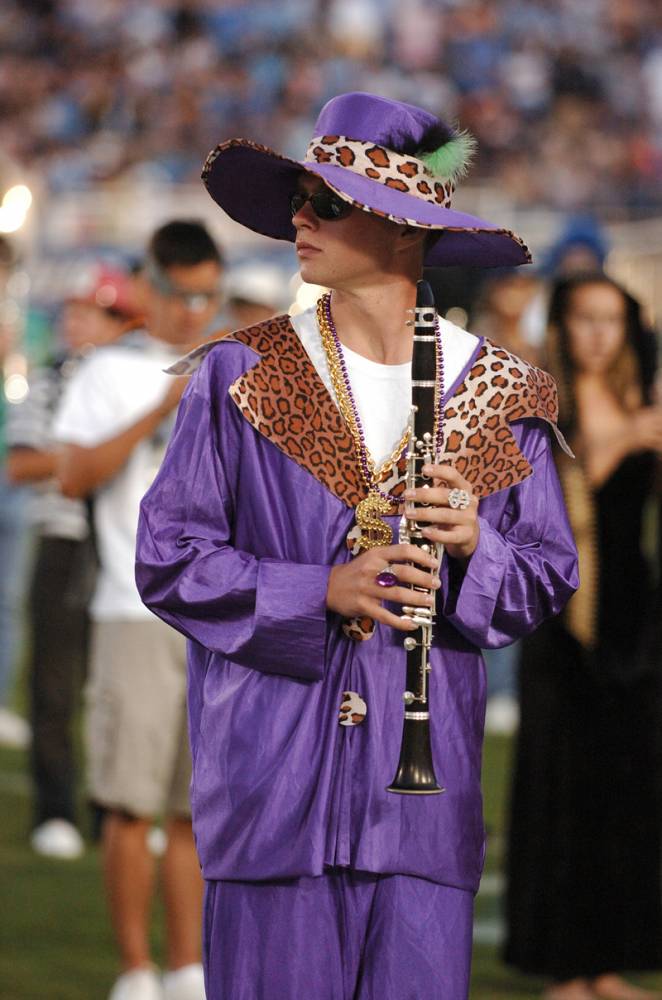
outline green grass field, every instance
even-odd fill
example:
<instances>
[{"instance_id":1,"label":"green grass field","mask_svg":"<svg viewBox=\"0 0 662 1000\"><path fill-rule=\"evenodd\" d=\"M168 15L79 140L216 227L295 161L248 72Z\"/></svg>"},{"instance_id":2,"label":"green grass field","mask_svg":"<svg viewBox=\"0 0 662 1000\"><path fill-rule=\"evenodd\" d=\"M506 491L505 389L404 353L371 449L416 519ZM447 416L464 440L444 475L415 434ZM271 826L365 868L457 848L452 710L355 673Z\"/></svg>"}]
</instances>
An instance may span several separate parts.
<instances>
[{"instance_id":1,"label":"green grass field","mask_svg":"<svg viewBox=\"0 0 662 1000\"><path fill-rule=\"evenodd\" d=\"M91 847L81 861L55 862L35 857L27 843L30 799L24 754L3 750L0 759L0 1000L105 1000L115 973L115 959L102 899L98 853ZM499 961L497 940L500 930L500 874L510 747L506 739L492 738L487 740L484 773L485 813L490 834L484 887L477 900L476 915L477 942L475 946L471 1000L532 1000L539 995L542 983L514 974ZM154 947L157 958L161 952L162 920L157 902L154 925ZM641 984L662 989L662 977L640 979Z\"/></svg>"}]
</instances>

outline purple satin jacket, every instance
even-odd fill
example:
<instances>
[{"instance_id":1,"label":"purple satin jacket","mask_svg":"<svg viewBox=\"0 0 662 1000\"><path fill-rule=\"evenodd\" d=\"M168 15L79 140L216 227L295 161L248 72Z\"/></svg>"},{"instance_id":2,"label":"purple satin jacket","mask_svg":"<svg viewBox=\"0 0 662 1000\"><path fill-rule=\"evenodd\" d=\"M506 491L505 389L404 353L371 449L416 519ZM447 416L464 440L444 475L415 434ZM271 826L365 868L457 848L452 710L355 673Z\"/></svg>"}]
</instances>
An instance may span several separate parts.
<instances>
[{"instance_id":1,"label":"purple satin jacket","mask_svg":"<svg viewBox=\"0 0 662 1000\"><path fill-rule=\"evenodd\" d=\"M560 611L577 585L576 554L553 461L548 426L539 418L513 421L509 440L528 472L522 480L480 500L480 541L463 575L444 558L434 641L430 697L433 752L437 776L446 793L434 796L395 795L384 791L396 772L402 732L405 667L404 634L379 624L370 640L357 643L344 635L339 617L325 608L329 567L350 558L345 540L354 522L353 506L338 497L272 427L253 416L256 402L242 410L230 393L246 372L259 371L260 348L231 339L215 345L190 381L164 463L142 504L137 553L137 583L146 606L189 638L189 719L193 761L192 804L195 837L205 879L262 880L321 874L326 866L340 865L377 873L405 873L468 890L478 889L484 850L480 777L486 681L480 649L505 645L535 629L543 619ZM357 691L367 703L366 722L352 729L338 726L338 712L344 690ZM314 380L307 357L296 362ZM331 402L318 377L313 389ZM290 392L297 379L291 373L283 391Z\"/></svg>"}]
</instances>

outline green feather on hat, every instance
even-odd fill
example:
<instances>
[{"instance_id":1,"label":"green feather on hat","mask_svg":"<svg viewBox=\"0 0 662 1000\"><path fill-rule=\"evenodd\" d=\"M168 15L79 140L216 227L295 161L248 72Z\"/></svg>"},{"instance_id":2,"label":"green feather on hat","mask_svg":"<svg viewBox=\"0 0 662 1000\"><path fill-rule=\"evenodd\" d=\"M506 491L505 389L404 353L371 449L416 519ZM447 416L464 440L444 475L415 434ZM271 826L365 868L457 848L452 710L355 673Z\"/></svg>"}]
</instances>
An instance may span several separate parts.
<instances>
[{"instance_id":1,"label":"green feather on hat","mask_svg":"<svg viewBox=\"0 0 662 1000\"><path fill-rule=\"evenodd\" d=\"M466 174L477 149L477 143L474 137L466 132L460 132L435 150L418 154L418 158L422 161L433 176L443 178L454 182Z\"/></svg>"}]
</instances>

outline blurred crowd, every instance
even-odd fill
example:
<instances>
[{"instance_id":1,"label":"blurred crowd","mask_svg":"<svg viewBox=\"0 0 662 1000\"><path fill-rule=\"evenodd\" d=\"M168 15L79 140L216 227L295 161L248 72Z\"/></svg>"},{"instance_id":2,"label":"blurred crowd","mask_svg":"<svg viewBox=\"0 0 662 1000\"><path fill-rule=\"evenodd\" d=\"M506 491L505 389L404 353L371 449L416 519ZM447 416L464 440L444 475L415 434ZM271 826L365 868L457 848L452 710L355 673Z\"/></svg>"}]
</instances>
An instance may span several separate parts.
<instances>
[{"instance_id":1,"label":"blurred crowd","mask_svg":"<svg viewBox=\"0 0 662 1000\"><path fill-rule=\"evenodd\" d=\"M5 0L0 25L0 140L6 155L38 172L52 191L70 190L125 176L180 181L198 177L202 152L233 133L255 139L300 156L318 110L329 97L342 91L367 90L423 105L459 121L479 138L479 155L470 181L494 184L518 206L593 207L606 214L640 216L662 203L662 7L654 0L506 0L497 4L480 0L282 0L278 3L225 0L37 0L31 5Z\"/></svg>"}]
</instances>

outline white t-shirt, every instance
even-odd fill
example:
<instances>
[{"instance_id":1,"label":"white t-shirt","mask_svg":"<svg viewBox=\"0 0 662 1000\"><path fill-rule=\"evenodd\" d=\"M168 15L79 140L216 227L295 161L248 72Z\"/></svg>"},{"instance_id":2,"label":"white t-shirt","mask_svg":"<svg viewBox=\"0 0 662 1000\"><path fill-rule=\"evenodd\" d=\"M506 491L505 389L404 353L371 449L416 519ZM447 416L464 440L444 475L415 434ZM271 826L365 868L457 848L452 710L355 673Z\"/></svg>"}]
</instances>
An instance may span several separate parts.
<instances>
[{"instance_id":1,"label":"white t-shirt","mask_svg":"<svg viewBox=\"0 0 662 1000\"><path fill-rule=\"evenodd\" d=\"M182 354L146 334L132 334L122 342L98 350L78 368L68 385L55 417L54 436L58 441L88 447L93 447L117 435L153 409L165 394L173 378L162 371ZM143 439L134 449L122 469L94 494L94 519L101 566L90 611L93 618L100 621L151 618L151 614L142 603L134 581L135 544L140 502L159 468L174 420L174 414L164 422L151 439Z\"/></svg>"},{"instance_id":2,"label":"white t-shirt","mask_svg":"<svg viewBox=\"0 0 662 1000\"><path fill-rule=\"evenodd\" d=\"M343 352L351 386L358 410L368 451L378 466L390 456L404 433L411 404L411 363L387 365L372 361L343 346ZM444 368L445 389L449 389L463 370L478 344L478 338L448 321L440 319ZM290 318L294 328L317 371L335 400L335 396L318 325L315 306Z\"/></svg>"}]
</instances>

